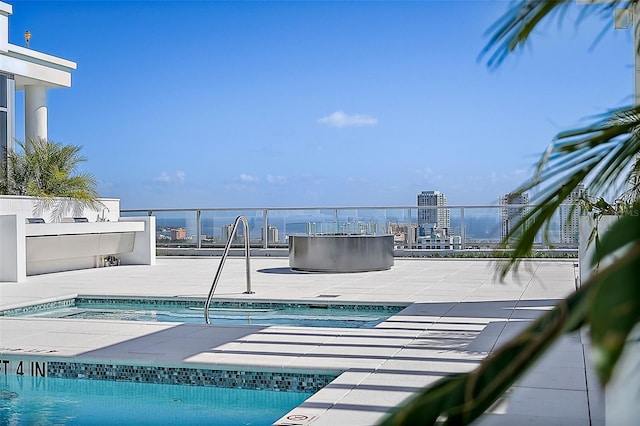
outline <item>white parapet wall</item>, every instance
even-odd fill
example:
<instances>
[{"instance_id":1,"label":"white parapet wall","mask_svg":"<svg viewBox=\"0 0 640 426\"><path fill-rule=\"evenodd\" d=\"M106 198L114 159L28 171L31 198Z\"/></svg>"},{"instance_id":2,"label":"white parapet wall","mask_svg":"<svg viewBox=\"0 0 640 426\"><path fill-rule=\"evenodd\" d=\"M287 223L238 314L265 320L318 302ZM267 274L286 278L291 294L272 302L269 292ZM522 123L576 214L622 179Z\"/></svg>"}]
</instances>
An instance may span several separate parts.
<instances>
[{"instance_id":1,"label":"white parapet wall","mask_svg":"<svg viewBox=\"0 0 640 426\"><path fill-rule=\"evenodd\" d=\"M24 225L25 221L25 215L20 213L14 214L0 214L0 282L17 282L26 279L26 263L25 258L26 246L25 229Z\"/></svg>"},{"instance_id":2,"label":"white parapet wall","mask_svg":"<svg viewBox=\"0 0 640 426\"><path fill-rule=\"evenodd\" d=\"M119 260L122 265L136 265L140 264L151 265L156 265L156 220L155 216L147 216L145 217L130 217L120 218L120 223L125 223L144 224L144 231L135 232L134 249L130 252L123 252Z\"/></svg>"},{"instance_id":3,"label":"white parapet wall","mask_svg":"<svg viewBox=\"0 0 640 426\"><path fill-rule=\"evenodd\" d=\"M42 202L36 198L25 196L16 196L0 195L0 214L7 214L22 213L28 218L41 218L47 223L57 222L54 212L52 208L46 209L41 208ZM120 199L103 198L99 200L101 204L97 209L85 208L75 214L71 212L64 213L66 217L71 217L75 216L84 217L90 222L103 221L118 221L120 212Z\"/></svg>"},{"instance_id":4,"label":"white parapet wall","mask_svg":"<svg viewBox=\"0 0 640 426\"><path fill-rule=\"evenodd\" d=\"M54 215L51 211L42 211L38 206L38 200L28 197L0 196L0 282L21 282L29 275L123 264L128 265L138 264L151 265L156 263L155 217L119 217L119 199L101 199L102 205L99 210L87 209L81 212L81 219L67 218L61 222L52 222Z\"/></svg>"},{"instance_id":5,"label":"white parapet wall","mask_svg":"<svg viewBox=\"0 0 640 426\"><path fill-rule=\"evenodd\" d=\"M618 362L605 391L605 424L611 425L630 426L638 424L640 417L640 406L637 402L638 382L634 377L638 374L637 370L640 363L640 326L636 324L626 341L624 352ZM603 237L610 226L618 220L618 216L603 216L596 220L588 216L582 216L580 220L579 230L580 234L579 248L580 282L584 285L595 269L606 267L612 260L592 267L591 263L595 250L595 235L593 231L597 226L597 234L599 238ZM619 251L618 256L623 253Z\"/></svg>"}]
</instances>

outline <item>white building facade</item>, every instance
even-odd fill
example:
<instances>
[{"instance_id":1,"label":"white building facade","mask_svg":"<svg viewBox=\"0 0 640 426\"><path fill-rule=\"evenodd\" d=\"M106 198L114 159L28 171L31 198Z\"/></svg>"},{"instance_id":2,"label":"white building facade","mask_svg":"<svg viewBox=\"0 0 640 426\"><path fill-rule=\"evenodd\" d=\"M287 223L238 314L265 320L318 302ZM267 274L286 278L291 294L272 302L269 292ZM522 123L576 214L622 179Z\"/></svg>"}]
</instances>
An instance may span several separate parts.
<instances>
[{"instance_id":1,"label":"white building facade","mask_svg":"<svg viewBox=\"0 0 640 426\"><path fill-rule=\"evenodd\" d=\"M450 228L450 210L442 207L447 205L446 195L438 191L423 191L417 195L417 203L418 207L432 206L437 208L418 208L418 224L422 226L425 225L426 227L435 226L439 228Z\"/></svg>"},{"instance_id":2,"label":"white building facade","mask_svg":"<svg viewBox=\"0 0 640 426\"><path fill-rule=\"evenodd\" d=\"M528 212L529 197L528 193L509 193L500 197L499 204L504 207L501 208L501 239L503 241ZM513 241L517 240L517 235L512 235L509 241Z\"/></svg>"},{"instance_id":3,"label":"white building facade","mask_svg":"<svg viewBox=\"0 0 640 426\"><path fill-rule=\"evenodd\" d=\"M439 228L434 226L429 231L427 235L417 237L416 247L419 249L436 250L462 250L462 245L461 236L449 235L446 228Z\"/></svg>"},{"instance_id":4,"label":"white building facade","mask_svg":"<svg viewBox=\"0 0 640 426\"><path fill-rule=\"evenodd\" d=\"M275 243L279 242L279 229L275 226L269 225L267 228L266 238L268 243ZM265 236L264 235L264 228L261 228L261 235Z\"/></svg>"},{"instance_id":5,"label":"white building facade","mask_svg":"<svg viewBox=\"0 0 640 426\"><path fill-rule=\"evenodd\" d=\"M48 138L48 119L47 90L54 88L67 88L71 86L71 72L76 69L76 63L10 43L8 39L9 16L14 12L12 6L0 1L0 163L5 164L7 150L15 150L15 120L18 113L15 109L15 100L16 92L23 91L25 108L24 112L25 134L17 137L27 142L31 140Z\"/></svg>"},{"instance_id":6,"label":"white building facade","mask_svg":"<svg viewBox=\"0 0 640 426\"><path fill-rule=\"evenodd\" d=\"M587 190L583 184L579 184L559 207L559 243L565 245L577 245L579 241L579 225L580 213L579 200L587 196Z\"/></svg>"}]
</instances>

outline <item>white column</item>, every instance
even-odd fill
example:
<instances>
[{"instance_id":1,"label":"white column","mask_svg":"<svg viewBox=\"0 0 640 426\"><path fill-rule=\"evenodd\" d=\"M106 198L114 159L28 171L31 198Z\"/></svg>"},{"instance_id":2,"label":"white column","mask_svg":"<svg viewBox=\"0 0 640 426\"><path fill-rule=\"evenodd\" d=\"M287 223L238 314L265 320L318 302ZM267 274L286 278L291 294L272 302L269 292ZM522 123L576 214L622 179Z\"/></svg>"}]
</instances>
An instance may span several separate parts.
<instances>
[{"instance_id":1,"label":"white column","mask_svg":"<svg viewBox=\"0 0 640 426\"><path fill-rule=\"evenodd\" d=\"M12 6L4 2L0 2L0 52L4 53L8 52L8 48L9 44L8 39L8 25L9 17L12 13Z\"/></svg>"},{"instance_id":2,"label":"white column","mask_svg":"<svg viewBox=\"0 0 640 426\"><path fill-rule=\"evenodd\" d=\"M37 85L29 85L25 87L25 142L28 143L30 139L47 139L47 128L48 130L47 119L48 115L46 97L46 87Z\"/></svg>"}]
</instances>

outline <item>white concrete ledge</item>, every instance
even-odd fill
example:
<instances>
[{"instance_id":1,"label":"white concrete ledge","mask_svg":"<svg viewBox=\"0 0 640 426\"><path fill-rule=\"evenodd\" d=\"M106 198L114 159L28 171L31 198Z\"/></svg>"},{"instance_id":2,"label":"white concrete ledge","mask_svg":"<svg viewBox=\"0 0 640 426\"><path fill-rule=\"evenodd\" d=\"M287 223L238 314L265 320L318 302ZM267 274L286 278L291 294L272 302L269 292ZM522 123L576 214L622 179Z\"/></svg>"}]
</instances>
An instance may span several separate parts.
<instances>
[{"instance_id":1,"label":"white concrete ledge","mask_svg":"<svg viewBox=\"0 0 640 426\"><path fill-rule=\"evenodd\" d=\"M145 230L145 222L85 222L83 223L55 223L33 224L25 224L26 229L25 231L26 237L33 237L57 235L103 234L108 233L135 232L141 232Z\"/></svg>"},{"instance_id":2,"label":"white concrete ledge","mask_svg":"<svg viewBox=\"0 0 640 426\"><path fill-rule=\"evenodd\" d=\"M26 244L26 275L32 275L70 270L108 266L107 257L115 257L120 265L120 259L125 257L125 264L152 264L155 255L148 246L154 242L150 241L155 236L155 230L150 229L150 223L146 217L139 220L118 222L96 222L25 224Z\"/></svg>"},{"instance_id":3,"label":"white concrete ledge","mask_svg":"<svg viewBox=\"0 0 640 426\"><path fill-rule=\"evenodd\" d=\"M67 71L75 70L78 66L75 62L62 58L51 55L31 49L22 47L14 44L9 43L9 55L13 56L46 66Z\"/></svg>"}]
</instances>

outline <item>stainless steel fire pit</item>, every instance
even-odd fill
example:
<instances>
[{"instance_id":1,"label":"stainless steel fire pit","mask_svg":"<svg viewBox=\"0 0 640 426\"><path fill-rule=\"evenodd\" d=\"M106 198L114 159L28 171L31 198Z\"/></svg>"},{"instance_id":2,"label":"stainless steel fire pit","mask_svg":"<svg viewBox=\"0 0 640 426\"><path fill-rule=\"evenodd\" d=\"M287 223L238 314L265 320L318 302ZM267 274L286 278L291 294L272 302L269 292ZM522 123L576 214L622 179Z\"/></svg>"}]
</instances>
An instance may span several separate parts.
<instances>
[{"instance_id":1,"label":"stainless steel fire pit","mask_svg":"<svg viewBox=\"0 0 640 426\"><path fill-rule=\"evenodd\" d=\"M359 272L390 269L394 265L393 250L393 235L356 235L325 234L321 235L289 236L289 264L292 269L317 272Z\"/></svg>"}]
</instances>

